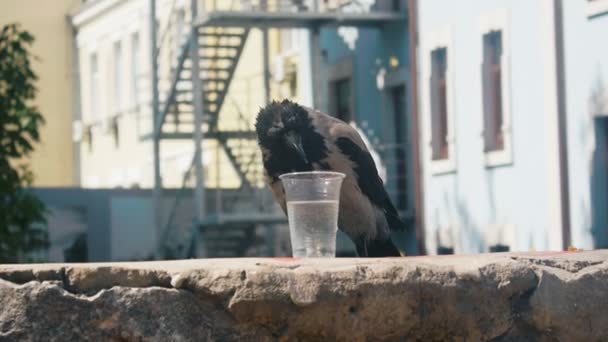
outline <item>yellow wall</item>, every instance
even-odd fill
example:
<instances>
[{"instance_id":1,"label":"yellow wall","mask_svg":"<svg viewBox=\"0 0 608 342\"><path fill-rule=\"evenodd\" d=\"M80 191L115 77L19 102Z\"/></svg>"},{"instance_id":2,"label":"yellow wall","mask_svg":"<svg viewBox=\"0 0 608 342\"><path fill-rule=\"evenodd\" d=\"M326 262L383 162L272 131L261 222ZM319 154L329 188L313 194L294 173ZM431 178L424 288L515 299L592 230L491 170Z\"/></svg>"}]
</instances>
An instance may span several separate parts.
<instances>
[{"instance_id":1,"label":"yellow wall","mask_svg":"<svg viewBox=\"0 0 608 342\"><path fill-rule=\"evenodd\" d=\"M72 69L73 64L72 51L72 36L71 29L66 17L69 11L81 1L75 0L1 0L0 5L0 26L10 23L16 22L35 36L35 41L31 51L41 59L34 62L34 69L39 77L37 84L39 90L35 103L47 121L41 131L41 142L31 156L31 166L35 176L34 185L39 186L70 186L76 184L74 157L72 138L73 98Z\"/></svg>"}]
</instances>

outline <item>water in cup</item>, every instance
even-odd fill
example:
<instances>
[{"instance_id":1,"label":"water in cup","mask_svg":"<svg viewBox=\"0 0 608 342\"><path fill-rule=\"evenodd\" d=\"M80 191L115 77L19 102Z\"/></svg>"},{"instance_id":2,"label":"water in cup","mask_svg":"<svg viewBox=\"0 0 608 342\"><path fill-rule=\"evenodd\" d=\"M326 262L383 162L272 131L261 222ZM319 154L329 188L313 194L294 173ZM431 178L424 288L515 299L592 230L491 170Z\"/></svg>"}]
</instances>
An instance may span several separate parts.
<instances>
[{"instance_id":1,"label":"water in cup","mask_svg":"<svg viewBox=\"0 0 608 342\"><path fill-rule=\"evenodd\" d=\"M287 203L292 249L292 253L294 257L331 257L335 256L336 245L337 223L339 203L337 200L313 200L309 201L288 201Z\"/></svg>"},{"instance_id":2,"label":"water in cup","mask_svg":"<svg viewBox=\"0 0 608 342\"><path fill-rule=\"evenodd\" d=\"M340 194L342 181L346 177L343 173L324 171L312 171L308 172L297 172L280 175L285 192L291 244L293 257L335 257L337 228Z\"/></svg>"}]
</instances>

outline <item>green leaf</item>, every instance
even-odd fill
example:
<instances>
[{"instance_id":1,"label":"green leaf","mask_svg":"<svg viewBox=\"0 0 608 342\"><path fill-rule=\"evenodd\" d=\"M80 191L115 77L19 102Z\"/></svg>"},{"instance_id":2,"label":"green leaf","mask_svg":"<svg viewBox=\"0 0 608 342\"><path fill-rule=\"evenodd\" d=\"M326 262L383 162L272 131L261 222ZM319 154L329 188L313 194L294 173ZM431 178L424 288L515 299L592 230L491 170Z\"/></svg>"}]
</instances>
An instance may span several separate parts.
<instances>
[{"instance_id":1,"label":"green leaf","mask_svg":"<svg viewBox=\"0 0 608 342\"><path fill-rule=\"evenodd\" d=\"M46 210L44 204L27 189L33 184L33 174L27 164L22 163L24 159L34 148L33 143L40 139L39 129L44 122L43 116L35 106L28 105L35 99L37 90L35 84L37 77L31 66L31 60L36 58L30 54L29 48L34 41L34 37L16 24L9 24L1 27L0 34L0 202L0 263L32 260L26 253L48 247L48 238L46 230Z\"/></svg>"}]
</instances>

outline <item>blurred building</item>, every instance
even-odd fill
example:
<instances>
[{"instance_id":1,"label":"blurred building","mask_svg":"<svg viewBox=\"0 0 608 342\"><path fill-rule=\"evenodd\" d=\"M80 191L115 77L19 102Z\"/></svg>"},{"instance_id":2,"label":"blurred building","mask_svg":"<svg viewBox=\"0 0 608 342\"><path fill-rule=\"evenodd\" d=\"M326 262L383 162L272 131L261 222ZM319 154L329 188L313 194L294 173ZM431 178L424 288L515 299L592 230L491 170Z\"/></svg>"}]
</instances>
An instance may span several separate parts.
<instances>
[{"instance_id":1,"label":"blurred building","mask_svg":"<svg viewBox=\"0 0 608 342\"><path fill-rule=\"evenodd\" d=\"M424 174L426 245L430 253L472 253L490 251L560 250L572 245L581 248L606 247L608 230L606 115L606 90L603 83L608 75L608 47L597 43L608 29L608 2L604 0L586 1L469 1L466 6L453 1L419 0L419 82L421 110L421 152Z\"/></svg>"},{"instance_id":2,"label":"blurred building","mask_svg":"<svg viewBox=\"0 0 608 342\"><path fill-rule=\"evenodd\" d=\"M263 184L261 161L252 124L259 108L272 98L294 98L307 105L315 105L313 76L320 67L312 64L321 50L317 35L323 27L341 22L378 28L384 22L404 19L400 14L368 8L362 12L352 13L348 1L208 1L156 0L154 32L151 23L151 2L147 0L118 1L110 0L86 1L69 16L74 28L78 59L78 108L73 127L83 188L145 188L127 201L121 200L128 190L84 190L66 195L81 198L79 212L88 212L95 193L106 194L102 203L123 203L119 206L111 205L107 214L111 219L103 229L89 227L88 244L106 241L110 249L103 247L90 249L88 254L93 260L135 258L152 254L156 257L267 255L285 254L284 248L288 238L284 217ZM126 241L145 232L140 227L144 227L148 242L130 251L118 251L110 241ZM59 204L54 213L59 223L66 217L76 217L73 204L65 207ZM134 225L124 226L114 219L115 213ZM48 191L41 188L49 202L56 202ZM141 223L152 218L153 225ZM151 43L155 38L157 47L153 49ZM317 32L316 38L311 38L311 31Z\"/></svg>"},{"instance_id":3,"label":"blurred building","mask_svg":"<svg viewBox=\"0 0 608 342\"><path fill-rule=\"evenodd\" d=\"M38 92L35 103L47 122L40 130L41 143L37 145L29 160L35 178L34 186L73 186L78 184L78 168L72 141L72 116L78 105L74 92L77 86L74 82L75 49L73 45L71 26L65 15L82 1L75 0L39 1L34 0L6 0L0 2L0 24L18 23L36 38L31 50L32 54L38 58L33 60L33 68L39 79L36 84Z\"/></svg>"},{"instance_id":4,"label":"blurred building","mask_svg":"<svg viewBox=\"0 0 608 342\"><path fill-rule=\"evenodd\" d=\"M285 28L281 29L271 29L269 33L270 40L269 49L270 69L269 67L272 95L272 99L290 99L306 106L313 106L313 92L310 45L311 43L311 36L309 30L300 28Z\"/></svg>"},{"instance_id":5,"label":"blurred building","mask_svg":"<svg viewBox=\"0 0 608 342\"><path fill-rule=\"evenodd\" d=\"M233 252L244 253L243 241L252 244L251 234L256 235L260 228L254 223L237 221L232 224L233 232L212 238L224 222L223 214L229 212L242 214L253 211L246 206L267 206L276 211L267 193L260 194L256 201L250 193L236 190L252 186L261 187L261 166L257 161L258 153L252 133L254 115L265 102L265 90L263 86L262 31L239 28L204 28L193 30L198 15L217 10L230 10L226 2L161 0L156 1L156 82L152 76L152 41L150 0L119 1L98 0L86 2L70 15L78 51L81 110L73 121L83 188L144 188L138 196L125 204L133 220L137 221L133 228L115 231L110 224L107 229L127 240L143 227L154 243L148 246L148 254L158 257L177 257L175 248L186 254L185 242L190 246L200 240L194 230L197 212L192 205L197 186L194 129L196 125L196 111L205 111L202 132L200 165L202 174L201 193L207 189L198 203L206 213L204 244L210 246L211 255L231 255L228 247L221 252L221 241L231 235ZM196 91L192 75L194 71L192 51L193 39L197 39L200 80L199 86L204 107L195 108ZM158 163L160 169L159 196L152 189L156 186L154 141L160 144ZM153 107L153 87L158 91L156 114L163 119L155 121ZM218 136L217 130L228 130L228 135ZM142 225L141 220L151 220L152 224ZM155 124L160 129L155 136ZM240 58L248 62L238 64Z\"/></svg>"},{"instance_id":6,"label":"blurred building","mask_svg":"<svg viewBox=\"0 0 608 342\"><path fill-rule=\"evenodd\" d=\"M567 165L570 224L571 228L570 240L572 245L583 248L608 248L608 44L595 44L595 40L604 40L604 32L608 32L608 0L574 1L563 1L560 13L563 31L555 33L563 43L563 49L557 63L564 69L560 79L563 83L558 94L563 96L559 103L564 112L568 159L564 161Z\"/></svg>"},{"instance_id":7,"label":"blurred building","mask_svg":"<svg viewBox=\"0 0 608 342\"><path fill-rule=\"evenodd\" d=\"M412 88L408 21L410 14L407 1L358 1L344 4L344 10L353 13L365 13L371 11L388 11L401 14L404 19L388 22L378 27L365 27L345 26L321 29L317 38L321 49L317 62L318 68L311 74L315 75L314 86L317 90L316 107L347 122L354 122L366 136L372 148L376 150L386 172L385 186L396 207L408 225L405 232L395 234L394 238L398 245L410 255L420 254L424 248L422 239L422 223L416 219L417 208L415 162L417 158L413 138L415 133L414 108L412 101Z\"/></svg>"},{"instance_id":8,"label":"blurred building","mask_svg":"<svg viewBox=\"0 0 608 342\"><path fill-rule=\"evenodd\" d=\"M75 260L85 247L88 260L116 260L208 256L285 255L289 247L285 218L265 187L253 125L258 109L271 99L289 98L329 113L356 126L365 136L385 174L386 188L409 228L393 237L408 254L435 254L562 249L572 245L581 248L608 247L608 93L606 89L608 48L599 44L608 28L608 1L511 0L471 1L465 6L446 0L270 0L266 1L156 0L156 49L152 50L151 0L92 0L72 9L67 1L62 15L73 39L65 72L73 74L72 85L64 88L40 84L41 91L57 91L70 105L60 138L74 138L74 150L59 148L50 157L58 169L71 167L77 188L36 190L50 207L53 245L49 257L54 260ZM342 235L338 255L352 255L352 247ZM55 162L73 154L73 164Z\"/></svg>"},{"instance_id":9,"label":"blurred building","mask_svg":"<svg viewBox=\"0 0 608 342\"><path fill-rule=\"evenodd\" d=\"M154 184L153 136L151 60L150 0L119 1L100 0L87 2L70 16L76 33L76 45L78 50L81 110L79 118L75 120L74 127L82 177L81 185L86 188L152 188ZM262 48L260 32L252 31L242 52L242 58L249 62L237 65L230 83L230 90L223 101L223 124L234 125L240 114L246 115L244 124L250 124L251 114L264 103L264 88L259 86L262 82ZM182 47L191 31L192 16L190 1L157 0L158 84L161 99L167 96ZM190 169L195 145L190 137L177 137L162 144L160 154L163 186L170 188L180 188L184 175ZM203 164L206 170L206 186L234 187L239 187L238 177L223 151L217 152L217 141L210 139L204 142ZM192 127L192 121L183 114L179 123L178 115L169 115L174 131L179 131L179 125Z\"/></svg>"}]
</instances>

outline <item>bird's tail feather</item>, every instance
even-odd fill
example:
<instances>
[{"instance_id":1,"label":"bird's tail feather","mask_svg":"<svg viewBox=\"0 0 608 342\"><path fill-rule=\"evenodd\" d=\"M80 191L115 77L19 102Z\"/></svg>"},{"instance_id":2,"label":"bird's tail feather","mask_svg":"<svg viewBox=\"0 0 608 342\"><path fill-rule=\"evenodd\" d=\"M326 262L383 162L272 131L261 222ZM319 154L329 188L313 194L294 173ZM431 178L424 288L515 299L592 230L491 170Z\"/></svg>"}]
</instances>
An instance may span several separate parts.
<instances>
[{"instance_id":1,"label":"bird's tail feather","mask_svg":"<svg viewBox=\"0 0 608 342\"><path fill-rule=\"evenodd\" d=\"M396 212L394 213L385 212L385 216L389 227L391 231L401 231L406 229L407 225L404 221Z\"/></svg>"},{"instance_id":2,"label":"bird's tail feather","mask_svg":"<svg viewBox=\"0 0 608 342\"><path fill-rule=\"evenodd\" d=\"M367 252L367 257L393 257L404 256L396 247L390 238L385 240L374 240L366 242Z\"/></svg>"}]
</instances>

